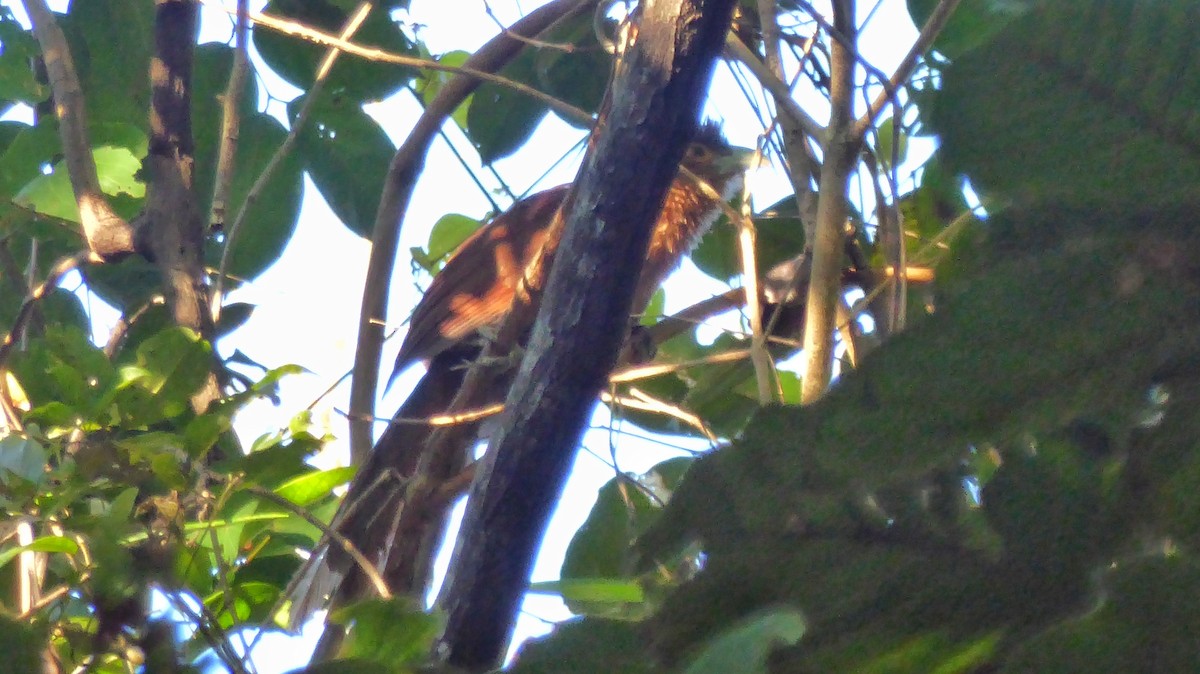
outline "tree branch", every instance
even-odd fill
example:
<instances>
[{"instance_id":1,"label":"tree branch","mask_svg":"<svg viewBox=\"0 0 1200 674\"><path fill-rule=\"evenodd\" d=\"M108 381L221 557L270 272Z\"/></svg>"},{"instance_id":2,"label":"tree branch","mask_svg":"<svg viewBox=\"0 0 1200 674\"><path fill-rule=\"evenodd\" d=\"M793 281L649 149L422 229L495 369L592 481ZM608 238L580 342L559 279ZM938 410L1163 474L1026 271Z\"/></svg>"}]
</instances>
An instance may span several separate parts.
<instances>
[{"instance_id":1,"label":"tree branch","mask_svg":"<svg viewBox=\"0 0 1200 674\"><path fill-rule=\"evenodd\" d=\"M87 130L84 97L66 40L44 0L25 0L24 5L33 25L33 32L42 50L52 94L67 171L79 211L82 228L90 250L98 262L116 260L135 251L135 233L133 227L113 211L101 190Z\"/></svg>"},{"instance_id":2,"label":"tree branch","mask_svg":"<svg viewBox=\"0 0 1200 674\"><path fill-rule=\"evenodd\" d=\"M198 31L198 5L195 0L155 0L154 27L154 52L149 65L151 96L149 115L150 134L148 153L142 164L147 186L144 208L134 222L137 249L156 265L162 277L163 295L176 325L194 330L206 339L211 337L213 327L204 263L205 221L194 192L194 140L192 131L191 98L194 47ZM221 394L214 375L210 376L205 386L192 397L192 406L197 411L203 410Z\"/></svg>"},{"instance_id":3,"label":"tree branch","mask_svg":"<svg viewBox=\"0 0 1200 674\"><path fill-rule=\"evenodd\" d=\"M587 125L592 124L592 116L585 111L527 85L495 74L487 69L472 65L470 60L462 66L450 66L434 60L393 53L377 48L362 46L298 23L260 13L251 13L251 21L257 25L343 51L348 54L371 61L445 72L452 72L505 86L529 96L543 103L564 117L575 122ZM497 38L507 38L525 45L529 41L520 30L523 19Z\"/></svg>"},{"instance_id":4,"label":"tree branch","mask_svg":"<svg viewBox=\"0 0 1200 674\"><path fill-rule=\"evenodd\" d=\"M481 82L485 72L498 70L514 58L525 45L512 35L535 36L555 23L590 8L596 0L556 0L534 11L513 25L508 33L495 37L468 59L462 72L447 84L430 103L392 159L381 196L372 237L373 242L364 289L350 398L351 461L360 464L369 453L373 443L371 421L373 417L387 300L403 217L430 145L444 121Z\"/></svg>"},{"instance_id":5,"label":"tree branch","mask_svg":"<svg viewBox=\"0 0 1200 674\"><path fill-rule=\"evenodd\" d=\"M226 219L227 202L231 190L240 126L240 107L243 89L249 74L248 47L249 21L249 0L238 0L236 14L234 58L229 80L222 102L222 126L210 213L209 226L213 229L223 227ZM215 299L214 306L219 311L220 301Z\"/></svg>"},{"instance_id":6,"label":"tree branch","mask_svg":"<svg viewBox=\"0 0 1200 674\"><path fill-rule=\"evenodd\" d=\"M893 92L908 81L916 67L918 59L929 50L959 4L960 0L940 0L922 28L916 40L889 80L890 88ZM855 122L854 131L860 138L865 136L867 129L871 127L886 106L893 99L886 85L885 90L877 96L866 113Z\"/></svg>"},{"instance_id":7,"label":"tree branch","mask_svg":"<svg viewBox=\"0 0 1200 674\"><path fill-rule=\"evenodd\" d=\"M833 358L833 333L836 321L843 254L843 230L847 215L847 192L850 174L856 162L862 136L854 134L852 111L855 77L857 31L854 0L834 0L834 28L844 39L831 39L831 109L827 143L819 187L816 230L812 245L812 272L808 290L803 346L806 354L801 392L801 403L807 404L819 399L828 387L831 378Z\"/></svg>"},{"instance_id":8,"label":"tree branch","mask_svg":"<svg viewBox=\"0 0 1200 674\"><path fill-rule=\"evenodd\" d=\"M731 19L734 0L677 0L645 4L636 39L617 69L608 109L564 210L567 222L525 356L505 406L501 424L478 471L443 598L449 621L442 641L449 664L474 671L497 665L507 643L544 526L559 495L597 392L601 389L624 341L635 284L655 219L674 176ZM516 309L505 324L521 318Z\"/></svg>"},{"instance_id":9,"label":"tree branch","mask_svg":"<svg viewBox=\"0 0 1200 674\"><path fill-rule=\"evenodd\" d=\"M226 230L225 237L213 294L213 308L214 322L220 311L228 262L235 240L245 221L248 213L286 158L294 148L315 104L319 99L328 75L341 52L340 46L331 45L318 66L314 79L284 141L275 151L247 194L234 220ZM343 42L354 35L370 13L375 2L363 1L351 12L342 28L338 39Z\"/></svg>"}]
</instances>

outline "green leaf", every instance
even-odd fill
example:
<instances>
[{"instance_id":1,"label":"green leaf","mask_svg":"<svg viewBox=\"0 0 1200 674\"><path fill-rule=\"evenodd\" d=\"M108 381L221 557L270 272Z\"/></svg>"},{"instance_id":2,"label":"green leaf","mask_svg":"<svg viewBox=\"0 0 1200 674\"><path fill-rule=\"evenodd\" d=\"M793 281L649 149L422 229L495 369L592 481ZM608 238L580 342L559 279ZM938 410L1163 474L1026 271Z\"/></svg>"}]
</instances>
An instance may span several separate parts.
<instances>
[{"instance_id":1,"label":"green leaf","mask_svg":"<svg viewBox=\"0 0 1200 674\"><path fill-rule=\"evenodd\" d=\"M388 600L376 599L365 601L334 611L329 618L338 624L353 626L340 652L341 657L365 660L396 668L421 662L427 657L434 640L442 630L443 620L439 615L425 612L409 597Z\"/></svg>"},{"instance_id":2,"label":"green leaf","mask_svg":"<svg viewBox=\"0 0 1200 674\"><path fill-rule=\"evenodd\" d=\"M637 624L626 622L584 618L559 623L550 635L526 642L522 647L514 665L508 670L515 674L558 674L565 671L574 674L651 674L660 670L652 664L653 659L639 634Z\"/></svg>"},{"instance_id":3,"label":"green leaf","mask_svg":"<svg viewBox=\"0 0 1200 674\"><path fill-rule=\"evenodd\" d=\"M319 471L313 471L296 477L275 488L274 493L300 506L305 506L329 495L333 489L346 483L354 476L357 468L352 466L348 466Z\"/></svg>"},{"instance_id":4,"label":"green leaf","mask_svg":"<svg viewBox=\"0 0 1200 674\"><path fill-rule=\"evenodd\" d=\"M218 339L228 335L244 325L250 318L257 306L249 303L236 302L225 305L221 307L220 319L214 329L214 338Z\"/></svg>"},{"instance_id":5,"label":"green leaf","mask_svg":"<svg viewBox=\"0 0 1200 674\"><path fill-rule=\"evenodd\" d=\"M36 672L41 670L41 657L45 642L45 635L25 620L18 621L5 615L0 615L0 652L4 653L4 663L0 668L7 674L17 674L25 672Z\"/></svg>"},{"instance_id":6,"label":"green leaf","mask_svg":"<svg viewBox=\"0 0 1200 674\"><path fill-rule=\"evenodd\" d=\"M82 330L88 329L89 325L87 315L77 294L57 287L43 296L35 305L32 323L35 330L42 321L52 325L74 326ZM14 323L18 310L25 299L23 287L19 293L9 285L7 279L0 279L0 331L7 332Z\"/></svg>"},{"instance_id":7,"label":"green leaf","mask_svg":"<svg viewBox=\"0 0 1200 674\"><path fill-rule=\"evenodd\" d=\"M414 76L415 69L408 67L344 56L337 61L328 76L327 89L332 93L346 96L358 102L382 99L398 89ZM327 48L299 38L267 30L255 30L253 34L253 41L264 61L276 73L297 87L306 90L310 88L318 65ZM351 7L329 0L271 0L262 11L266 14L295 21L300 24L332 34L339 34L347 21ZM416 56L416 50L387 11L376 9L368 16L354 36L355 44L407 56Z\"/></svg>"},{"instance_id":8,"label":"green leaf","mask_svg":"<svg viewBox=\"0 0 1200 674\"><path fill-rule=\"evenodd\" d=\"M456 73L438 70L425 70L420 73L414 88L421 98L422 103L427 107L436 97L443 87L456 76ZM471 54L460 50L446 53L436 58L439 63L452 67L462 67ZM454 111L451 117L458 125L461 130L466 131L468 122L467 118L471 97L469 95ZM429 54L421 54L427 58Z\"/></svg>"},{"instance_id":9,"label":"green leaf","mask_svg":"<svg viewBox=\"0 0 1200 674\"><path fill-rule=\"evenodd\" d=\"M194 54L192 105L197 147L216 143L223 112L223 102L231 74L235 51L228 44L211 42L196 46ZM246 78L240 98L239 112L245 115L257 113L259 92L255 77Z\"/></svg>"},{"instance_id":10,"label":"green leaf","mask_svg":"<svg viewBox=\"0 0 1200 674\"><path fill-rule=\"evenodd\" d=\"M428 258L436 263L442 261L453 252L469 237L480 228L481 224L479 220L463 215L454 213L450 213L443 216L436 222L431 230L426 251Z\"/></svg>"},{"instance_id":11,"label":"green leaf","mask_svg":"<svg viewBox=\"0 0 1200 674\"><path fill-rule=\"evenodd\" d=\"M882 166L889 169L893 164L893 147L897 155L895 164L898 165L904 162L907 154L908 144L908 134L904 128L898 130L894 128L895 117L889 117L882 122L876 132L878 140L876 151L877 156Z\"/></svg>"},{"instance_id":12,"label":"green leaf","mask_svg":"<svg viewBox=\"0 0 1200 674\"><path fill-rule=\"evenodd\" d=\"M140 256L130 256L116 263L92 264L85 265L81 270L90 290L106 302L128 315L132 314L145 307L161 292L162 287L161 274L156 266Z\"/></svg>"},{"instance_id":13,"label":"green leaf","mask_svg":"<svg viewBox=\"0 0 1200 674\"><path fill-rule=\"evenodd\" d=\"M45 536L34 540L29 545L10 548L0 551L0 569L5 566L23 552L62 553L74 556L79 550L79 546L74 540L59 536Z\"/></svg>"},{"instance_id":14,"label":"green leaf","mask_svg":"<svg viewBox=\"0 0 1200 674\"><path fill-rule=\"evenodd\" d=\"M185 328L170 328L144 341L137 349L136 364L121 367L121 382L114 391L115 399L122 414L133 427L180 415L190 409L190 397L204 384L212 367L210 346L195 333Z\"/></svg>"},{"instance_id":15,"label":"green leaf","mask_svg":"<svg viewBox=\"0 0 1200 674\"><path fill-rule=\"evenodd\" d=\"M1095 671L1095 663L1103 663L1105 671L1192 671L1200 661L1200 649L1194 636L1200 627L1200 616L1194 608L1200 597L1200 573L1194 559L1176 556L1138 559L1117 565L1107 574L1101 606L1081 617L1065 621L1019 645L1000 672L1045 672L1051 674Z\"/></svg>"},{"instance_id":16,"label":"green leaf","mask_svg":"<svg viewBox=\"0 0 1200 674\"><path fill-rule=\"evenodd\" d=\"M1022 454L1006 456L1004 462L983 488L982 501L984 513L994 528L1002 537L1009 552L1026 563L1048 570L1079 573L1104 561L1114 539L1123 534L1114 506L1104 498L1101 462L1081 456L1078 451L1052 436L1038 439L1036 455Z\"/></svg>"},{"instance_id":17,"label":"green leaf","mask_svg":"<svg viewBox=\"0 0 1200 674\"><path fill-rule=\"evenodd\" d=\"M9 434L0 438L0 483L8 483L10 474L32 483L37 484L41 482L45 472L47 460L47 454L43 446L34 439L15 434Z\"/></svg>"},{"instance_id":18,"label":"green leaf","mask_svg":"<svg viewBox=\"0 0 1200 674\"><path fill-rule=\"evenodd\" d=\"M295 231L302 193L302 169L300 159L292 153L281 160L274 175L248 210L241 229L236 235L228 262L227 273L236 278L250 280L255 278L278 259ZM243 118L238 149L238 161L228 205L228 228L242 207L253 185L288 134L276 120L260 112ZM216 145L200 145L198 135L196 162L196 192L211 195L216 162ZM211 240L206 255L209 266L216 268L221 262L221 244ZM227 228L223 236L231 235Z\"/></svg>"},{"instance_id":19,"label":"green leaf","mask_svg":"<svg viewBox=\"0 0 1200 674\"><path fill-rule=\"evenodd\" d=\"M1200 17L1196 5L1188 2L1137 3L1130 0L1092 0L1078 3L1047 3L1009 24L990 42L963 55L945 70L942 90L922 110L943 140L941 153L952 167L968 174L979 193L1020 203L1119 211L1154 208L1196 198L1200 183L1200 127L1194 123L1194 112L1200 105L1200 85L1189 26Z\"/></svg>"},{"instance_id":20,"label":"green leaf","mask_svg":"<svg viewBox=\"0 0 1200 674\"><path fill-rule=\"evenodd\" d=\"M651 326L658 322L664 315L665 307L665 291L660 287L651 297L650 301L641 316L639 321L642 326Z\"/></svg>"},{"instance_id":21,"label":"green leaf","mask_svg":"<svg viewBox=\"0 0 1200 674\"><path fill-rule=\"evenodd\" d=\"M124 0L90 0L71 4L70 12L60 18L60 24L66 34L87 105L89 123L104 121L133 123L142 128L147 127L150 96L148 68L153 51L153 36L154 6L144 3L131 3Z\"/></svg>"},{"instance_id":22,"label":"green leaf","mask_svg":"<svg viewBox=\"0 0 1200 674\"><path fill-rule=\"evenodd\" d=\"M789 197L769 207L755 217L757 261L760 271L765 271L782 262L793 258L804 250L804 228L799 218L794 198ZM737 230L722 216L713 227L701 240L691 258L700 270L721 281L728 281L743 274Z\"/></svg>"},{"instance_id":23,"label":"green leaf","mask_svg":"<svg viewBox=\"0 0 1200 674\"><path fill-rule=\"evenodd\" d=\"M69 555L73 555L79 553L79 547L77 542L69 538L62 536L44 536L36 539L24 548L26 550L35 552L52 553L61 553Z\"/></svg>"},{"instance_id":24,"label":"green leaf","mask_svg":"<svg viewBox=\"0 0 1200 674\"><path fill-rule=\"evenodd\" d=\"M1137 258L1130 237L1146 237L1145 228L1109 240L1093 238L1086 249L1065 246L1001 263L939 309L938 313L892 340L839 381L819 403L801 408L766 408L757 413L738 442L701 460L681 487L660 523L704 536L734 527L776 531L787 527L786 512L807 522L814 486L826 493L883 485L920 477L961 458L972 443L997 442L1054 427L1086 410L1098 417L1129 418L1166 357L1194 358L1192 295L1167 279L1146 275L1125 293L1114 288L1122 266ZM1168 236L1173 226L1190 227L1189 208L1153 217L1159 235ZM1190 257L1193 244L1177 238L1179 254ZM1088 216L1091 222L1114 214Z\"/></svg>"},{"instance_id":25,"label":"green leaf","mask_svg":"<svg viewBox=\"0 0 1200 674\"><path fill-rule=\"evenodd\" d=\"M642 603L645 599L645 593L640 584L631 580L598 578L591 579L576 578L534 583L530 585L529 592L558 595L568 602L593 603Z\"/></svg>"},{"instance_id":26,"label":"green leaf","mask_svg":"<svg viewBox=\"0 0 1200 674\"><path fill-rule=\"evenodd\" d=\"M574 49L546 48L536 50L533 64L537 77L539 88L562 101L589 112L595 112L598 108L609 83L612 67L612 58L595 39L594 17L581 13L554 27L538 38L559 45L569 45ZM569 124L579 127L579 120L563 118Z\"/></svg>"},{"instance_id":27,"label":"green leaf","mask_svg":"<svg viewBox=\"0 0 1200 674\"><path fill-rule=\"evenodd\" d=\"M561 572L562 581L602 578L628 578L632 551L631 544L661 514L661 506L665 502L692 460L688 458L677 458L660 463L640 478L629 476L614 477L600 489L595 505L567 548Z\"/></svg>"},{"instance_id":28,"label":"green leaf","mask_svg":"<svg viewBox=\"0 0 1200 674\"><path fill-rule=\"evenodd\" d=\"M352 231L366 239L372 235L377 207L394 149L390 139L377 122L364 112L360 102L347 96L325 94L313 105L309 119L300 134L299 147L307 170L314 183L338 218ZM289 119L293 121L308 97L301 95L288 104Z\"/></svg>"},{"instance_id":29,"label":"green leaf","mask_svg":"<svg viewBox=\"0 0 1200 674\"><path fill-rule=\"evenodd\" d=\"M956 9L934 43L934 49L953 59L971 49L986 43L1009 23L1035 4L1037 0L963 0ZM915 25L922 27L938 4L937 0L908 0L908 7Z\"/></svg>"},{"instance_id":30,"label":"green leaf","mask_svg":"<svg viewBox=\"0 0 1200 674\"><path fill-rule=\"evenodd\" d=\"M56 122L51 118L42 120L35 127L7 121L6 124L20 127L0 158L0 189L7 199L12 199L22 187L35 178L42 175L42 166L50 164L57 153L61 153L61 146L58 135Z\"/></svg>"},{"instance_id":31,"label":"green leaf","mask_svg":"<svg viewBox=\"0 0 1200 674\"><path fill-rule=\"evenodd\" d=\"M90 410L98 396L116 381L116 371L101 350L95 346L81 329L67 325L47 325L43 339L31 341L29 350L14 354L11 368L32 404L38 406L54 402L66 404L77 410Z\"/></svg>"},{"instance_id":32,"label":"green leaf","mask_svg":"<svg viewBox=\"0 0 1200 674\"><path fill-rule=\"evenodd\" d=\"M487 82L478 88L472 97L467 115L467 125L468 135L478 150L482 161L486 165L510 155L527 142L548 110L545 104L509 87ZM536 56L532 50L525 50L500 72L502 76L527 84L536 83Z\"/></svg>"},{"instance_id":33,"label":"green leaf","mask_svg":"<svg viewBox=\"0 0 1200 674\"><path fill-rule=\"evenodd\" d=\"M7 101L18 101L32 105L45 100L49 94L49 88L36 80L32 60L40 55L37 43L30 31L26 31L14 17L10 9L4 8L0 17L0 44L3 44L3 50L0 54L0 99Z\"/></svg>"},{"instance_id":34,"label":"green leaf","mask_svg":"<svg viewBox=\"0 0 1200 674\"><path fill-rule=\"evenodd\" d=\"M751 674L755 672L767 672L766 659L774 648L795 644L805 632L806 624L803 614L793 609L782 608L767 611L740 621L708 644L684 671L685 674L723 674L736 671Z\"/></svg>"},{"instance_id":35,"label":"green leaf","mask_svg":"<svg viewBox=\"0 0 1200 674\"><path fill-rule=\"evenodd\" d=\"M200 458L215 445L222 434L227 432L233 427L230 418L213 410L198 416L188 422L183 431L184 448L190 458Z\"/></svg>"},{"instance_id":36,"label":"green leaf","mask_svg":"<svg viewBox=\"0 0 1200 674\"><path fill-rule=\"evenodd\" d=\"M67 173L65 163L60 162L50 174L37 177L27 184L15 197L16 203L41 213L73 222L80 222L78 207ZM126 148L110 147L98 147L93 149L93 157L95 161L102 191L110 195L125 194L140 200L145 195L145 186L136 178L141 166L141 160Z\"/></svg>"}]
</instances>

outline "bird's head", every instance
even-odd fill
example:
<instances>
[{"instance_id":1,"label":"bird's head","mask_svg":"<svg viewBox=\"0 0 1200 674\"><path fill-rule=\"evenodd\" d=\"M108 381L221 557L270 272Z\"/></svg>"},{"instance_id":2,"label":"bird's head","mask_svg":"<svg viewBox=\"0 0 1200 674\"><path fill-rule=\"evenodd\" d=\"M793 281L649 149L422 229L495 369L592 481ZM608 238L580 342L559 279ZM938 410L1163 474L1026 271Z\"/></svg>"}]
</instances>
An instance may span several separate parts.
<instances>
[{"instance_id":1,"label":"bird's head","mask_svg":"<svg viewBox=\"0 0 1200 674\"><path fill-rule=\"evenodd\" d=\"M692 141L688 146L681 162L681 167L708 184L725 200L731 198L741 186L743 174L752 167L755 154L754 150L731 145L724 137L718 124L711 120L701 125Z\"/></svg>"}]
</instances>

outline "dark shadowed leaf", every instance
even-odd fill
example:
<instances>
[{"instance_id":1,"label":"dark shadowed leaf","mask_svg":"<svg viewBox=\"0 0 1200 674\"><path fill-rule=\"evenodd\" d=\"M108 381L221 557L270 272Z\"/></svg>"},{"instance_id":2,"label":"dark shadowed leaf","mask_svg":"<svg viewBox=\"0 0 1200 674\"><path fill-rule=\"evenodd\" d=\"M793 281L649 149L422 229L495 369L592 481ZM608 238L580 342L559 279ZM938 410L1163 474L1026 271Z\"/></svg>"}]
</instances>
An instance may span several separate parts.
<instances>
[{"instance_id":1,"label":"dark shadowed leaf","mask_svg":"<svg viewBox=\"0 0 1200 674\"><path fill-rule=\"evenodd\" d=\"M90 0L72 3L70 12L61 21L86 99L89 125L101 121L131 123L143 128L147 128L150 97L148 67L153 45L154 5L146 3L133 3L122 0Z\"/></svg>"},{"instance_id":2,"label":"dark shadowed leaf","mask_svg":"<svg viewBox=\"0 0 1200 674\"><path fill-rule=\"evenodd\" d=\"M586 111L593 112L597 110L609 82L612 65L612 59L595 38L594 17L584 12L538 37L553 45L562 45L569 48L550 46L537 49L534 64L539 88L557 98ZM569 124L580 126L579 120L563 118Z\"/></svg>"},{"instance_id":3,"label":"dark shadowed leaf","mask_svg":"<svg viewBox=\"0 0 1200 674\"><path fill-rule=\"evenodd\" d=\"M378 100L397 90L415 74L413 68L371 61L343 54L328 75L327 90L360 101ZM297 37L263 29L253 31L254 43L267 65L275 72L296 86L305 89L311 86L317 67L328 48ZM326 0L271 0L263 11L273 16L290 19L326 33L339 34L354 5ZM416 49L383 8L375 8L354 36L353 41L359 45L401 55L416 56Z\"/></svg>"},{"instance_id":4,"label":"dark shadowed leaf","mask_svg":"<svg viewBox=\"0 0 1200 674\"><path fill-rule=\"evenodd\" d=\"M299 149L309 175L335 214L350 230L368 239L372 234L379 197L394 149L387 135L374 120L364 112L359 101L343 95L326 94L314 105L309 119L300 136ZM289 117L292 121L307 98L302 95L288 105Z\"/></svg>"},{"instance_id":5,"label":"dark shadowed leaf","mask_svg":"<svg viewBox=\"0 0 1200 674\"><path fill-rule=\"evenodd\" d=\"M40 652L45 637L27 621L12 619L6 616L0 616L0 652L4 653L4 663L0 668L5 674L14 674L39 671L41 664Z\"/></svg>"},{"instance_id":6,"label":"dark shadowed leaf","mask_svg":"<svg viewBox=\"0 0 1200 674\"><path fill-rule=\"evenodd\" d=\"M781 608L756 614L736 623L722 634L709 642L685 670L685 674L724 674L735 671L749 674L768 671L766 667L766 659L775 648L791 645L800 639L805 630L805 620L801 613L793 609Z\"/></svg>"},{"instance_id":7,"label":"dark shadowed leaf","mask_svg":"<svg viewBox=\"0 0 1200 674\"><path fill-rule=\"evenodd\" d=\"M934 43L934 48L949 57L956 58L966 51L985 43L1008 24L1035 4L1037 0L964 0L959 5ZM914 22L918 27L924 24L938 4L938 0L908 0L908 7Z\"/></svg>"},{"instance_id":8,"label":"dark shadowed leaf","mask_svg":"<svg viewBox=\"0 0 1200 674\"><path fill-rule=\"evenodd\" d=\"M0 438L0 483L7 483L12 475L30 482L39 483L45 471L47 453L40 443L31 438L15 434L8 434Z\"/></svg>"},{"instance_id":9,"label":"dark shadowed leaf","mask_svg":"<svg viewBox=\"0 0 1200 674\"><path fill-rule=\"evenodd\" d=\"M943 140L942 152L948 165L967 173L981 193L1026 203L1054 203L1124 210L1171 203L1183 198L1195 198L1200 180L1200 131L1193 112L1200 106L1200 67L1190 47L1194 39L1189 28L1200 20L1200 7L1185 1L1146 3L1100 0L1074 3L1047 3L1010 24L987 44L964 54L945 70L943 87L930 109L921 109Z\"/></svg>"},{"instance_id":10,"label":"dark shadowed leaf","mask_svg":"<svg viewBox=\"0 0 1200 674\"><path fill-rule=\"evenodd\" d=\"M511 671L515 674L556 674L562 672L571 672L575 674L610 674L617 671L623 674L650 674L659 671L652 663L634 623L593 619L579 619L558 624L550 635L528 642L521 646Z\"/></svg>"},{"instance_id":11,"label":"dark shadowed leaf","mask_svg":"<svg viewBox=\"0 0 1200 674\"><path fill-rule=\"evenodd\" d=\"M242 228L236 235L226 271L236 279L254 279L277 260L295 231L302 193L302 173L299 159L292 154L282 160L273 177L249 208ZM229 216L224 234L228 238L232 221L240 211L251 188L287 134L279 122L266 114L256 113L242 119L238 155L238 163L230 195ZM215 168L215 146L197 148L197 190L199 194L211 194L212 172ZM209 265L216 269L221 256L220 246L211 240L207 255Z\"/></svg>"},{"instance_id":12,"label":"dark shadowed leaf","mask_svg":"<svg viewBox=\"0 0 1200 674\"><path fill-rule=\"evenodd\" d=\"M767 270L779 263L799 255L804 249L804 230L793 198L789 197L765 209L755 217L757 262L760 272ZM728 281L741 275L743 271L736 230L723 215L710 231L704 236L692 255L693 262L705 273L721 281Z\"/></svg>"},{"instance_id":13,"label":"dark shadowed leaf","mask_svg":"<svg viewBox=\"0 0 1200 674\"><path fill-rule=\"evenodd\" d=\"M528 140L548 110L545 104L511 88L494 83L485 83L473 94L467 116L467 127L468 135L478 150L484 164L490 164L511 154ZM499 73L508 78L536 87L536 54L531 50L525 50Z\"/></svg>"},{"instance_id":14,"label":"dark shadowed leaf","mask_svg":"<svg viewBox=\"0 0 1200 674\"><path fill-rule=\"evenodd\" d=\"M394 668L401 668L424 660L441 629L443 620L440 616L423 611L409 597L390 600L377 599L364 601L336 611L330 619L339 624L354 624L340 653L342 657L371 661Z\"/></svg>"},{"instance_id":15,"label":"dark shadowed leaf","mask_svg":"<svg viewBox=\"0 0 1200 674\"><path fill-rule=\"evenodd\" d=\"M29 104L34 104L44 100L49 94L49 88L36 80L34 75L33 58L39 55L39 48L31 32L24 29L14 17L11 10L6 7L0 10L0 42L5 47L0 55L0 99L7 101L18 101Z\"/></svg>"}]
</instances>

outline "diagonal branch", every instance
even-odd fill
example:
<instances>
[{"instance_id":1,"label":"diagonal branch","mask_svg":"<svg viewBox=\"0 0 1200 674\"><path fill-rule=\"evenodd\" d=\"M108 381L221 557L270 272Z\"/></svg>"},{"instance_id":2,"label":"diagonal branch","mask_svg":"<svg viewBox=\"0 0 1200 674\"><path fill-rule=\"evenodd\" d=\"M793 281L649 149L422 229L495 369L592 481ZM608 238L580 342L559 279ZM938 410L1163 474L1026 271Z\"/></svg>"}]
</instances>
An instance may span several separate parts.
<instances>
[{"instance_id":1,"label":"diagonal branch","mask_svg":"<svg viewBox=\"0 0 1200 674\"><path fill-rule=\"evenodd\" d=\"M629 51L619 63L601 125L564 207L565 225L527 350L497 429L477 473L443 596L448 618L441 649L450 665L475 672L495 666L505 650L545 524L559 496L589 414L624 341L638 273L656 216L683 152L729 26L734 0L666 0L642 5L641 22ZM501 329L501 339L510 325L526 318L516 306Z\"/></svg>"},{"instance_id":2,"label":"diagonal branch","mask_svg":"<svg viewBox=\"0 0 1200 674\"><path fill-rule=\"evenodd\" d=\"M593 119L587 112L525 84L490 72L485 68L479 68L469 60L462 66L450 66L434 60L399 54L372 47L365 47L299 23L260 13L250 13L251 21L257 25L285 34L308 40L316 44L338 49L350 55L371 61L445 72L452 72L505 86L542 102L565 118L581 124L590 125ZM528 43L528 38L519 29L524 19L496 38L507 38L522 44Z\"/></svg>"},{"instance_id":3,"label":"diagonal branch","mask_svg":"<svg viewBox=\"0 0 1200 674\"><path fill-rule=\"evenodd\" d=\"M855 122L854 131L859 137L863 137L893 97L889 94L889 90L894 91L908 81L916 67L919 58L929 50L959 4L960 0L940 0L922 28L916 40L889 80L885 89L874 100L867 111Z\"/></svg>"},{"instance_id":4,"label":"diagonal branch","mask_svg":"<svg viewBox=\"0 0 1200 674\"><path fill-rule=\"evenodd\" d=\"M227 229L213 292L212 309L215 321L220 312L229 259L237 236L246 220L247 215L288 155L292 152L323 89L328 75L341 52L340 47L331 45L318 66L314 79L284 141L276 150L248 192L234 220ZM343 42L354 35L368 16L374 2L363 1L351 12L342 29L339 38ZM237 113L227 109L227 116L230 112Z\"/></svg>"},{"instance_id":5,"label":"diagonal branch","mask_svg":"<svg viewBox=\"0 0 1200 674\"><path fill-rule=\"evenodd\" d=\"M525 45L513 35L535 36L557 22L591 8L597 0L556 0L534 11L514 24L508 33L495 37L467 60L464 70L446 85L430 103L392 159L377 212L372 239L373 244L364 288L350 399L351 460L360 464L368 454L372 445L371 420L373 416L388 294L403 219L417 179L423 169L426 153L444 122L464 99L480 85L485 72L498 70L514 58Z\"/></svg>"},{"instance_id":6,"label":"diagonal branch","mask_svg":"<svg viewBox=\"0 0 1200 674\"><path fill-rule=\"evenodd\" d=\"M217 229L225 225L227 202L232 186L241 115L240 108L243 90L250 71L248 56L249 14L249 0L238 0L236 12L234 58L230 76L222 102L222 127L209 221L210 228ZM219 306L219 301L214 301L214 306Z\"/></svg>"},{"instance_id":7,"label":"diagonal branch","mask_svg":"<svg viewBox=\"0 0 1200 674\"><path fill-rule=\"evenodd\" d=\"M33 25L33 32L41 48L51 88L68 175L79 211L81 224L90 250L97 261L115 260L134 252L134 228L113 211L101 190L87 130L84 97L65 37L44 0L25 0L24 5Z\"/></svg>"},{"instance_id":8,"label":"diagonal branch","mask_svg":"<svg viewBox=\"0 0 1200 674\"><path fill-rule=\"evenodd\" d=\"M814 402L824 394L831 380L833 359L833 333L836 323L843 252L843 229L847 216L847 192L850 174L856 162L862 137L854 132L852 109L855 81L857 30L854 0L833 0L834 28L844 39L831 40L831 66L830 117L826 150L819 186L816 230L812 243L812 270L808 290L803 344L805 357L801 396L802 404Z\"/></svg>"}]
</instances>

